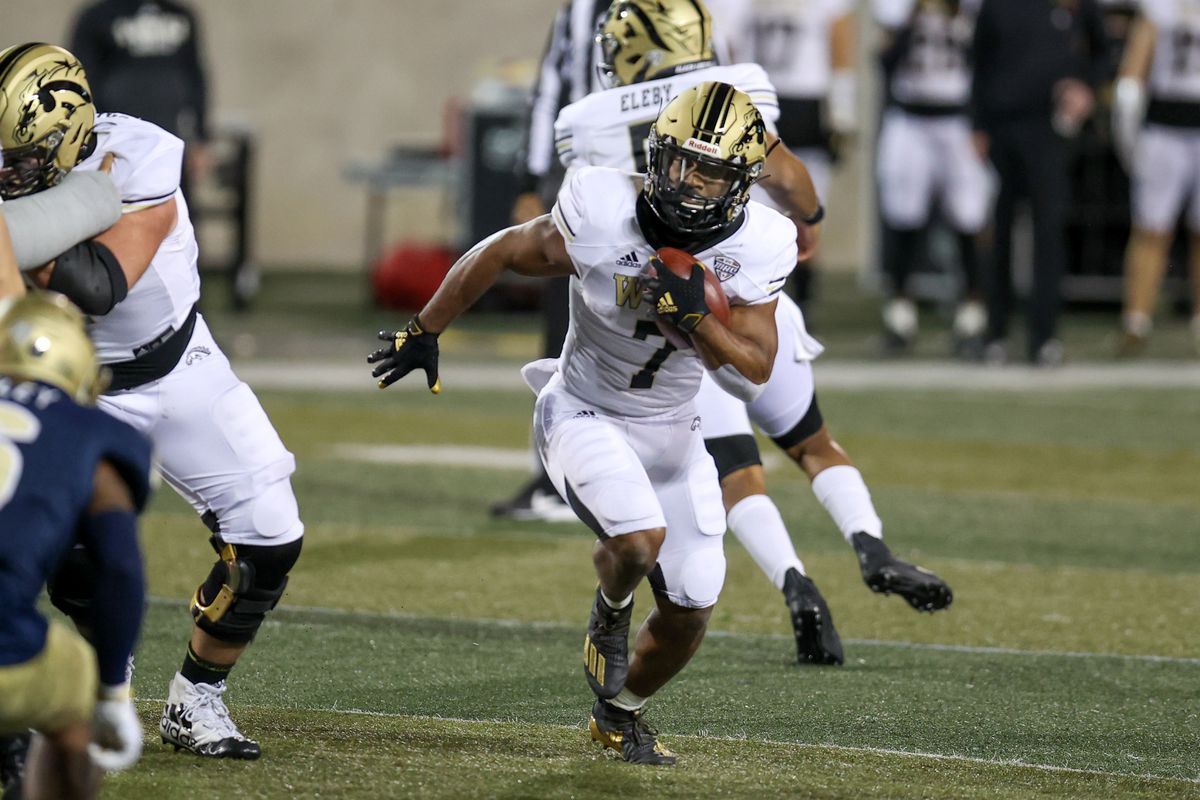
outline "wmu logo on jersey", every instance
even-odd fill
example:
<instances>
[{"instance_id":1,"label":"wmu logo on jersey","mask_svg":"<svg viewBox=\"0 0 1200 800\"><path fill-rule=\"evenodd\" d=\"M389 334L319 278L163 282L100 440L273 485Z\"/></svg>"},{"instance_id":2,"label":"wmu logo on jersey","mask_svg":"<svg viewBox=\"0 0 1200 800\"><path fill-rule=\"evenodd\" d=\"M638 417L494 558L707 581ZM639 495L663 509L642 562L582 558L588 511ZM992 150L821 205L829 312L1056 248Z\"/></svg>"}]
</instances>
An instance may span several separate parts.
<instances>
[{"instance_id":1,"label":"wmu logo on jersey","mask_svg":"<svg viewBox=\"0 0 1200 800\"><path fill-rule=\"evenodd\" d=\"M632 310L637 309L642 301L642 288L640 278L621 274L614 274L616 301L617 306L626 306Z\"/></svg>"},{"instance_id":2,"label":"wmu logo on jersey","mask_svg":"<svg viewBox=\"0 0 1200 800\"><path fill-rule=\"evenodd\" d=\"M727 281L740 271L741 266L739 262L723 255L719 255L714 258L712 267L719 280L722 282Z\"/></svg>"}]
</instances>

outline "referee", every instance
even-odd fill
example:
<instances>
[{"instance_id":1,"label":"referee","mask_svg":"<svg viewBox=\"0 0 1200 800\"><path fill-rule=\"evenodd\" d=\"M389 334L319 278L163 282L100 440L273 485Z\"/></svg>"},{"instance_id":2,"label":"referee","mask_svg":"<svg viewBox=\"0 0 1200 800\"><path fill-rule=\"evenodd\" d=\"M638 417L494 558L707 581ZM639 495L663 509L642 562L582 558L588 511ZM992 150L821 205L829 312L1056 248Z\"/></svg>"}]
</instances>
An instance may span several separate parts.
<instances>
[{"instance_id":1,"label":"referee","mask_svg":"<svg viewBox=\"0 0 1200 800\"><path fill-rule=\"evenodd\" d=\"M1058 337L1060 284L1066 258L1064 223L1069 194L1067 140L1075 136L1094 108L1096 86L1105 78L1106 42L1101 15L1095 0L982 0L973 40L972 120L977 149L993 163L1001 183L996 203L994 268L988 294L987 360L1001 364L1009 358L1006 341L1013 298L1011 275L1011 236L1016 203L1026 197L1031 204L1034 234L1033 283L1027 309L1028 338L1026 355L1034 365L1055 366L1062 362L1063 349Z\"/></svg>"}]
</instances>

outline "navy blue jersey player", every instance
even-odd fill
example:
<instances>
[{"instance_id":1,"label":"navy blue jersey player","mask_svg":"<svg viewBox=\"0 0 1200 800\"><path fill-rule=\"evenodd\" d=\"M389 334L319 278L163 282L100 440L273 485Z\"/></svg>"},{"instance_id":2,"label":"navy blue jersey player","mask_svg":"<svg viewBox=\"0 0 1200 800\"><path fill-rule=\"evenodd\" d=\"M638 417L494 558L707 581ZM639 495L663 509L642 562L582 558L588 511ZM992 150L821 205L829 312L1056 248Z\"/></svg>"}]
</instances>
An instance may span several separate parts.
<instances>
[{"instance_id":1,"label":"navy blue jersey player","mask_svg":"<svg viewBox=\"0 0 1200 800\"><path fill-rule=\"evenodd\" d=\"M0 735L34 729L40 734L30 751L24 788L24 797L95 797L99 784L97 768L120 769L132 765L140 754L143 734L129 695L125 669L140 629L145 593L135 516L147 499L150 443L127 425L91 406L103 382L80 312L60 295L40 292L0 302L0 609ZM87 628L93 645L58 622L49 622L36 607L45 583L57 571L66 554L77 546L95 564L97 585Z\"/></svg>"}]
</instances>

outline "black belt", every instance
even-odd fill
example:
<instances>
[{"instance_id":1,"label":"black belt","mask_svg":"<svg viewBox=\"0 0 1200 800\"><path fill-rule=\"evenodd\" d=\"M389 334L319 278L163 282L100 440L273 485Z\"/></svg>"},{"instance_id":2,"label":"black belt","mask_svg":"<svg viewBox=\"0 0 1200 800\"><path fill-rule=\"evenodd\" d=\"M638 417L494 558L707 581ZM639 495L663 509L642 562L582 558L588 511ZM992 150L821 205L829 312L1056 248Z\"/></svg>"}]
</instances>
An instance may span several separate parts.
<instances>
[{"instance_id":1,"label":"black belt","mask_svg":"<svg viewBox=\"0 0 1200 800\"><path fill-rule=\"evenodd\" d=\"M1174 127L1191 128L1200 128L1200 103L1189 101L1177 101L1152 98L1149 103L1146 114L1146 122L1155 124Z\"/></svg>"},{"instance_id":2,"label":"black belt","mask_svg":"<svg viewBox=\"0 0 1200 800\"><path fill-rule=\"evenodd\" d=\"M138 387L164 377L172 371L182 357L193 334L197 316L197 306L194 305L178 330L170 328L155 339L135 349L135 355L133 359L107 365L111 371L112 378L106 394Z\"/></svg>"},{"instance_id":3,"label":"black belt","mask_svg":"<svg viewBox=\"0 0 1200 800\"><path fill-rule=\"evenodd\" d=\"M966 115L968 109L963 105L959 104L945 105L914 103L896 101L896 107L908 114L921 117L949 117Z\"/></svg>"}]
</instances>

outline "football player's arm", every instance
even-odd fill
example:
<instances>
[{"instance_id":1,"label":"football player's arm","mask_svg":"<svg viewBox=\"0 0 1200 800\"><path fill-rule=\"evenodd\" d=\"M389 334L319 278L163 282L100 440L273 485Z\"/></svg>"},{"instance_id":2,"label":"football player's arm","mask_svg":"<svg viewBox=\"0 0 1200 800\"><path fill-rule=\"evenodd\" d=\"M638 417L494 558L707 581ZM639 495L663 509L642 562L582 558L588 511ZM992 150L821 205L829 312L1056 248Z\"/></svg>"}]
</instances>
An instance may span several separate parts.
<instances>
[{"instance_id":1,"label":"football player's arm","mask_svg":"<svg viewBox=\"0 0 1200 800\"><path fill-rule=\"evenodd\" d=\"M760 184L771 198L797 226L798 262L813 256L819 242L820 224L824 212L810 175L802 160L795 156L777 136L768 132L768 154L765 169L766 176Z\"/></svg>"},{"instance_id":2,"label":"football player's arm","mask_svg":"<svg viewBox=\"0 0 1200 800\"><path fill-rule=\"evenodd\" d=\"M2 207L0 207L0 298L11 297L19 297L25 294L25 285L18 268Z\"/></svg>"},{"instance_id":3,"label":"football player's arm","mask_svg":"<svg viewBox=\"0 0 1200 800\"><path fill-rule=\"evenodd\" d=\"M419 314L423 329L431 333L439 333L464 311L469 308L507 271L530 277L559 277L573 275L575 271L562 236L549 215L543 215L525 224L508 228L477 244L454 264L433 297Z\"/></svg>"},{"instance_id":4,"label":"football player's arm","mask_svg":"<svg viewBox=\"0 0 1200 800\"><path fill-rule=\"evenodd\" d=\"M778 343L775 319L776 301L755 305L731 306L731 320L728 328L713 318L713 314L706 314L691 334L693 345L709 370L715 372L728 365L753 384L764 385L770 377Z\"/></svg>"},{"instance_id":5,"label":"football player's arm","mask_svg":"<svg viewBox=\"0 0 1200 800\"><path fill-rule=\"evenodd\" d=\"M856 37L856 14L850 10L833 21L830 30L830 46L831 74L828 101L829 119L832 129L837 133L847 135L857 130Z\"/></svg>"},{"instance_id":6,"label":"football player's arm","mask_svg":"<svg viewBox=\"0 0 1200 800\"><path fill-rule=\"evenodd\" d=\"M559 277L576 273L562 236L549 215L544 215L524 224L508 228L477 244L454 264L430 301L401 331L380 331L379 338L389 344L367 356L368 363L376 365L371 373L378 381L379 388L385 388L417 368L425 371L428 388L435 394L440 393L438 336L451 322L472 305L507 271L534 277Z\"/></svg>"},{"instance_id":7,"label":"football player's arm","mask_svg":"<svg viewBox=\"0 0 1200 800\"><path fill-rule=\"evenodd\" d=\"M1135 142L1143 120L1147 103L1145 83L1155 50L1156 30L1154 24L1143 15L1139 15L1134 21L1125 46L1114 90L1112 112L1112 126L1115 148L1126 168L1130 166Z\"/></svg>"},{"instance_id":8,"label":"football player's arm","mask_svg":"<svg viewBox=\"0 0 1200 800\"><path fill-rule=\"evenodd\" d=\"M106 460L100 462L94 473L92 497L80 526L80 540L91 556L97 571L96 577L94 642L102 685L114 687L124 685L127 661L134 648L140 627L145 597L144 573L137 535L136 506L131 489L115 466Z\"/></svg>"},{"instance_id":9,"label":"football player's arm","mask_svg":"<svg viewBox=\"0 0 1200 800\"><path fill-rule=\"evenodd\" d=\"M143 615L145 599L145 581L137 535L136 506L131 488L112 463L102 460L94 473L92 498L80 526L80 541L91 555L95 568L95 582L93 644L97 655L100 683L93 719L93 741L89 745L89 753L96 764L109 771L126 769L138 761L142 748L142 728L132 701L126 674L128 661L136 643Z\"/></svg>"}]
</instances>

